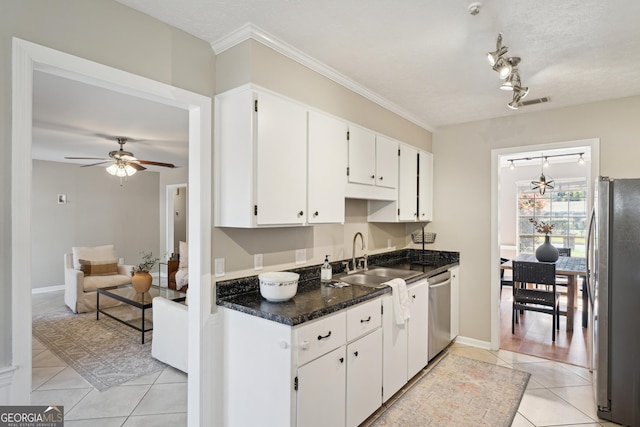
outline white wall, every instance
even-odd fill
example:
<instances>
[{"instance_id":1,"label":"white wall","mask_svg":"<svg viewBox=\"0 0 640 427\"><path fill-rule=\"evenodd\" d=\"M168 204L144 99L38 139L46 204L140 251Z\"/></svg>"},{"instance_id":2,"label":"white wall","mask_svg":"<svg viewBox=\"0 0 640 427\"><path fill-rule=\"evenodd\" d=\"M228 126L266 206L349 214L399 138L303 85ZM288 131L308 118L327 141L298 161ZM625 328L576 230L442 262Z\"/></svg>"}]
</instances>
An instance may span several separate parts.
<instances>
[{"instance_id":1,"label":"white wall","mask_svg":"<svg viewBox=\"0 0 640 427\"><path fill-rule=\"evenodd\" d=\"M110 175L101 167L84 167L63 163L33 160L32 205L32 289L64 284L63 255L71 252L71 246L91 246L114 244L119 257L124 257L126 263L135 264L140 261L140 251L160 253L159 232L158 196L159 173L148 171L138 173L131 177L121 186L119 178ZM58 204L57 194L66 194L67 204Z\"/></svg>"},{"instance_id":2,"label":"white wall","mask_svg":"<svg viewBox=\"0 0 640 427\"><path fill-rule=\"evenodd\" d=\"M640 145L637 141L640 134L640 120L636 119L640 108L640 96L540 112L527 112L523 109L506 117L439 128L433 138L435 192L434 197L434 222L428 227L439 234L433 249L461 251L460 290L460 335L487 342L491 341L490 284L492 269L491 252L499 249L491 247L491 153L493 149L534 145L595 138L600 138L600 174L621 178L639 177L638 159L640 155Z\"/></svg>"}]
</instances>

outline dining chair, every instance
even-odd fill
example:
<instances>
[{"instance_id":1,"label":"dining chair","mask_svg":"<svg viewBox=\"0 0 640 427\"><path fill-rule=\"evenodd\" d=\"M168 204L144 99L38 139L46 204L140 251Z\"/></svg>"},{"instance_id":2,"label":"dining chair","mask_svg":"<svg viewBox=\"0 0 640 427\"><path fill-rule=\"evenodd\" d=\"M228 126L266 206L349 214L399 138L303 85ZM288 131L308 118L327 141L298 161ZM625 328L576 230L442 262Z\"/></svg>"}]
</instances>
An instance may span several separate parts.
<instances>
[{"instance_id":1,"label":"dining chair","mask_svg":"<svg viewBox=\"0 0 640 427\"><path fill-rule=\"evenodd\" d=\"M559 275L560 276L556 276L556 285L561 286L564 288L558 291L565 296L567 293L568 282L568 278L567 276ZM570 257L571 255L571 248L557 248L559 253L559 256Z\"/></svg>"},{"instance_id":2,"label":"dining chair","mask_svg":"<svg viewBox=\"0 0 640 427\"><path fill-rule=\"evenodd\" d=\"M522 313L526 310L550 314L552 315L552 341L555 342L556 333L556 329L559 329L559 298L556 288L555 263L533 262L513 261L513 283L512 322L512 334L515 334L515 324L518 323L518 312ZM530 289L526 287L528 283L534 284L549 285L550 289L549 291L541 289Z\"/></svg>"},{"instance_id":3,"label":"dining chair","mask_svg":"<svg viewBox=\"0 0 640 427\"><path fill-rule=\"evenodd\" d=\"M500 273L500 279L501 283L500 290L500 296L501 298L502 287L504 286L508 286L512 287L513 285L513 279L512 272L501 268ZM501 257L500 262L502 264L509 261L509 260L510 259Z\"/></svg>"}]
</instances>

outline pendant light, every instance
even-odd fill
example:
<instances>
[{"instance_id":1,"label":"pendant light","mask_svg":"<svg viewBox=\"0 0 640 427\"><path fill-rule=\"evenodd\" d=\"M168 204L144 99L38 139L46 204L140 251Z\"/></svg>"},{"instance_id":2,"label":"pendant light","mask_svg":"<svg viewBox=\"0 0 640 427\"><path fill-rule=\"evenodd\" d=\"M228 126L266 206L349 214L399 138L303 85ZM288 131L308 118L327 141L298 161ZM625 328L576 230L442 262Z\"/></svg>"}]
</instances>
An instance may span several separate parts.
<instances>
[{"instance_id":1,"label":"pendant light","mask_svg":"<svg viewBox=\"0 0 640 427\"><path fill-rule=\"evenodd\" d=\"M550 177L545 177L543 172L544 168L544 160L547 157L542 156L543 160L542 159L541 175L537 181L531 181L531 190L538 190L540 195L544 195L547 189L552 190L554 187L554 180Z\"/></svg>"}]
</instances>

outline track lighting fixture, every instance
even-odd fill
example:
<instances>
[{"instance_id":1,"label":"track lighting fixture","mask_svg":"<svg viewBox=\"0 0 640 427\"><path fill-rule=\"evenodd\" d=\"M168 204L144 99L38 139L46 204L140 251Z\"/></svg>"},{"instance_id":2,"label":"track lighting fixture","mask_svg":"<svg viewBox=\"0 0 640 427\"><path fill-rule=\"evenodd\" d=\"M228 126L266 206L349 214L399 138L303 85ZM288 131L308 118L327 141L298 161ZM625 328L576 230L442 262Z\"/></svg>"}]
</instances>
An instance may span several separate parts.
<instances>
[{"instance_id":1,"label":"track lighting fixture","mask_svg":"<svg viewBox=\"0 0 640 427\"><path fill-rule=\"evenodd\" d=\"M508 47L502 45L502 34L499 33L496 44L496 51L487 53L487 58L489 63L494 71L498 72L500 78L504 80L499 89L513 91L513 97L511 102L507 106L512 109L518 109L520 101L528 94L528 87L521 87L520 75L517 67L521 60L521 57L507 57L505 56L508 51Z\"/></svg>"},{"instance_id":2,"label":"track lighting fixture","mask_svg":"<svg viewBox=\"0 0 640 427\"><path fill-rule=\"evenodd\" d=\"M527 157L508 159L506 160L508 163L511 170L515 169L515 163L519 161L529 161L537 159L543 159L543 167L547 167L549 164L549 158L561 157L574 156L579 156L578 160L578 164L584 164L585 162L584 156L584 152L580 152L578 153L555 154L547 155L543 154L539 156Z\"/></svg>"},{"instance_id":3,"label":"track lighting fixture","mask_svg":"<svg viewBox=\"0 0 640 427\"><path fill-rule=\"evenodd\" d=\"M513 159L508 159L510 169L515 170L515 162L518 161L541 159L541 172L540 177L536 180L531 181L531 189L539 191L540 195L544 195L546 190L550 190L554 188L554 180L550 177L544 176L544 168L549 166L548 157L554 157L579 156L578 163L583 165L585 162L583 155L585 154L582 152L580 153L573 153L549 155L540 154L541 156L517 158Z\"/></svg>"}]
</instances>

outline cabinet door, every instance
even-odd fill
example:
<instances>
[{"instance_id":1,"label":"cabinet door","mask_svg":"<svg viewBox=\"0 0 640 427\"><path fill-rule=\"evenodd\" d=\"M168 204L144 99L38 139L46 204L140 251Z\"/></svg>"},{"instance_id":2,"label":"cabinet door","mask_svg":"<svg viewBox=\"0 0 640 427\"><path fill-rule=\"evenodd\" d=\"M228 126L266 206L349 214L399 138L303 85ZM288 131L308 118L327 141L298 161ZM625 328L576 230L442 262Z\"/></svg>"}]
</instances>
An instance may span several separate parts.
<instances>
[{"instance_id":1,"label":"cabinet door","mask_svg":"<svg viewBox=\"0 0 640 427\"><path fill-rule=\"evenodd\" d=\"M382 405L382 332L380 327L373 332L355 341L347 346L347 409L346 423L347 427L357 426L377 410Z\"/></svg>"},{"instance_id":2,"label":"cabinet door","mask_svg":"<svg viewBox=\"0 0 640 427\"><path fill-rule=\"evenodd\" d=\"M393 188L397 188L398 184L398 142L379 135L376 135L376 172L375 185L380 187Z\"/></svg>"},{"instance_id":3,"label":"cabinet door","mask_svg":"<svg viewBox=\"0 0 640 427\"><path fill-rule=\"evenodd\" d=\"M433 156L431 153L423 151L419 151L419 221L430 221L433 219L432 215L433 205L432 207L433 189Z\"/></svg>"},{"instance_id":4,"label":"cabinet door","mask_svg":"<svg viewBox=\"0 0 640 427\"><path fill-rule=\"evenodd\" d=\"M300 224L305 222L306 199L307 141L307 113L304 107L286 99L264 92L258 92L256 152L257 153L256 180L257 225Z\"/></svg>"},{"instance_id":5,"label":"cabinet door","mask_svg":"<svg viewBox=\"0 0 640 427\"><path fill-rule=\"evenodd\" d=\"M344 178L346 162L346 134L347 128L346 123L330 116L315 112L310 110L308 118L308 202L307 222L312 223L344 223L345 207L345 182Z\"/></svg>"},{"instance_id":6,"label":"cabinet door","mask_svg":"<svg viewBox=\"0 0 640 427\"><path fill-rule=\"evenodd\" d=\"M408 348L407 352L408 356L408 373L407 381L415 375L428 364L428 285L425 281L409 287L410 310L410 314L408 334Z\"/></svg>"},{"instance_id":7,"label":"cabinet door","mask_svg":"<svg viewBox=\"0 0 640 427\"><path fill-rule=\"evenodd\" d=\"M374 133L366 129L354 126L349 126L348 154L348 164L349 169L348 182L362 184L374 185L376 176L376 137Z\"/></svg>"},{"instance_id":8,"label":"cabinet door","mask_svg":"<svg viewBox=\"0 0 640 427\"><path fill-rule=\"evenodd\" d=\"M393 312L392 296L388 294L383 297L383 317L382 321L383 327L383 401L387 401L391 397L407 383L407 338L408 324L398 325L396 324Z\"/></svg>"},{"instance_id":9,"label":"cabinet door","mask_svg":"<svg viewBox=\"0 0 640 427\"><path fill-rule=\"evenodd\" d=\"M345 397L346 389L345 378L346 370L345 347L343 346L303 366L298 369L297 412L297 427L310 427L345 426ZM251 407L245 409L251 412Z\"/></svg>"},{"instance_id":10,"label":"cabinet door","mask_svg":"<svg viewBox=\"0 0 640 427\"><path fill-rule=\"evenodd\" d=\"M398 199L398 208L399 210L398 219L402 221L414 221L418 219L418 150L403 143L400 147L399 168Z\"/></svg>"},{"instance_id":11,"label":"cabinet door","mask_svg":"<svg viewBox=\"0 0 640 427\"><path fill-rule=\"evenodd\" d=\"M449 269L451 276L451 340L455 339L459 333L459 267L457 266Z\"/></svg>"}]
</instances>

